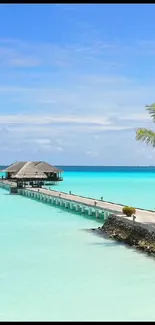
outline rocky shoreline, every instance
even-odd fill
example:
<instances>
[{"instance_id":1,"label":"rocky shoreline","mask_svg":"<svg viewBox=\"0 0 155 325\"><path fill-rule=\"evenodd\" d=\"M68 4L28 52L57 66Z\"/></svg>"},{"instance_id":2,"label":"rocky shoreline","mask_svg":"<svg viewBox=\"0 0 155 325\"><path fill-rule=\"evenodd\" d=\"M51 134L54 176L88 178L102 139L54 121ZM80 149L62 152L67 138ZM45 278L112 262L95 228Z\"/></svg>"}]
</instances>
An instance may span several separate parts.
<instances>
[{"instance_id":1,"label":"rocky shoreline","mask_svg":"<svg viewBox=\"0 0 155 325\"><path fill-rule=\"evenodd\" d=\"M91 229L97 231L98 234L103 235L111 239L113 239L119 242L122 242L122 244L126 244L128 246L136 249L139 251L147 253L147 254L155 257L155 232L152 232L139 225L138 223L134 222L128 220L123 218L119 218L116 216L110 216L105 221L102 227L98 227L97 229Z\"/></svg>"}]
</instances>

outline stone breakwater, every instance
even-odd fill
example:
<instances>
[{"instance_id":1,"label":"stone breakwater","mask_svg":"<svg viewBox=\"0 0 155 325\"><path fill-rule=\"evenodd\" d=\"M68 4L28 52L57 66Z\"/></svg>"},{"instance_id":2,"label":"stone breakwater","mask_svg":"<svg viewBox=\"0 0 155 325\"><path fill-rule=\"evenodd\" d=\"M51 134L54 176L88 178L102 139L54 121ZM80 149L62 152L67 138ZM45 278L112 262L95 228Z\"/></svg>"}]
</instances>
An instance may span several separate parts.
<instances>
[{"instance_id":1,"label":"stone breakwater","mask_svg":"<svg viewBox=\"0 0 155 325\"><path fill-rule=\"evenodd\" d=\"M134 223L130 220L119 218L116 216L111 216L107 219L106 219L103 226L98 228L99 229L93 229L91 230L96 230L100 235L102 234L109 238L125 244L140 251L142 251L150 255L151 255L155 256L155 232L152 231L152 232L139 225L138 223L134 222Z\"/></svg>"}]
</instances>

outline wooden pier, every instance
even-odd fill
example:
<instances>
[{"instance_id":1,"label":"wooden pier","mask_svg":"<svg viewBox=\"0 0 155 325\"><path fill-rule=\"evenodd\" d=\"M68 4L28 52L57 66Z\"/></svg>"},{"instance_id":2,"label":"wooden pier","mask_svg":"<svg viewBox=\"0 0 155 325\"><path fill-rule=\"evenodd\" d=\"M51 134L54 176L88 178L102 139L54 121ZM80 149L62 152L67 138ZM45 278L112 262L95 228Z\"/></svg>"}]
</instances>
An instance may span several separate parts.
<instances>
[{"instance_id":1,"label":"wooden pier","mask_svg":"<svg viewBox=\"0 0 155 325\"><path fill-rule=\"evenodd\" d=\"M59 192L55 190L51 190L44 188L37 188L27 187L25 188L17 189L18 194L27 197L62 208L63 207L74 212L78 212L82 214L86 214L90 216L94 216L99 219L106 219L109 215L114 214L118 216L126 218L127 217L123 216L122 209L124 205L114 203L90 198L76 195L71 193ZM150 227L155 230L155 211L149 210L140 209L136 209L136 222L144 223L143 224L146 228ZM15 183L7 181L0 181L0 187L4 188L12 192L11 188L15 187Z\"/></svg>"},{"instance_id":2,"label":"wooden pier","mask_svg":"<svg viewBox=\"0 0 155 325\"><path fill-rule=\"evenodd\" d=\"M47 189L43 188L37 188L39 189L33 188L26 188L24 189L19 189L18 192L21 195L29 197L42 202L68 209L68 211L77 212L81 214L85 214L89 216L94 216L98 219L105 219L110 214L114 213L114 211L110 210L111 209L106 210L102 207L98 206L95 204L93 204L93 200L89 200L92 202L87 202L87 198L82 198L74 195Z\"/></svg>"}]
</instances>

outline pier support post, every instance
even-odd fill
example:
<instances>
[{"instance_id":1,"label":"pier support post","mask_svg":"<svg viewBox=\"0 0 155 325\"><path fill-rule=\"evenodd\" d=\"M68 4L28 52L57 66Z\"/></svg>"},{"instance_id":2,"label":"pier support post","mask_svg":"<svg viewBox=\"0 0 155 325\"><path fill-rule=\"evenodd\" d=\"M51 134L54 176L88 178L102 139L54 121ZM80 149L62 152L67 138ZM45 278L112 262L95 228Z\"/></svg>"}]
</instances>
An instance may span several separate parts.
<instances>
[{"instance_id":1,"label":"pier support post","mask_svg":"<svg viewBox=\"0 0 155 325\"><path fill-rule=\"evenodd\" d=\"M95 214L97 219L99 219L99 212L96 208L96 210Z\"/></svg>"},{"instance_id":2,"label":"pier support post","mask_svg":"<svg viewBox=\"0 0 155 325\"><path fill-rule=\"evenodd\" d=\"M82 204L81 211L83 214L85 212L85 208Z\"/></svg>"},{"instance_id":3,"label":"pier support post","mask_svg":"<svg viewBox=\"0 0 155 325\"><path fill-rule=\"evenodd\" d=\"M69 202L65 201L65 208L68 208L68 203Z\"/></svg>"},{"instance_id":4,"label":"pier support post","mask_svg":"<svg viewBox=\"0 0 155 325\"><path fill-rule=\"evenodd\" d=\"M104 220L108 219L109 215L109 212L108 211L104 211Z\"/></svg>"},{"instance_id":5,"label":"pier support post","mask_svg":"<svg viewBox=\"0 0 155 325\"><path fill-rule=\"evenodd\" d=\"M73 208L73 205L71 201L70 203L70 210L74 209Z\"/></svg>"},{"instance_id":6,"label":"pier support post","mask_svg":"<svg viewBox=\"0 0 155 325\"><path fill-rule=\"evenodd\" d=\"M92 209L90 208L88 208L88 215L91 216L92 214Z\"/></svg>"},{"instance_id":7,"label":"pier support post","mask_svg":"<svg viewBox=\"0 0 155 325\"><path fill-rule=\"evenodd\" d=\"M79 206L80 205L76 204L75 209L78 213L79 210Z\"/></svg>"}]
</instances>

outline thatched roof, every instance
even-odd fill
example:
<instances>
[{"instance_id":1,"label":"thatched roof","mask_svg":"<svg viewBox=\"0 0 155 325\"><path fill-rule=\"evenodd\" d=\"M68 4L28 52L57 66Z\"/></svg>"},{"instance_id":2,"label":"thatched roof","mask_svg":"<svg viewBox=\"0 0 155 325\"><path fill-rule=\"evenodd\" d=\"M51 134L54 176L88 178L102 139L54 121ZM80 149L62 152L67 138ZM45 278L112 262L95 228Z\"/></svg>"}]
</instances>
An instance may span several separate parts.
<instances>
[{"instance_id":1,"label":"thatched roof","mask_svg":"<svg viewBox=\"0 0 155 325\"><path fill-rule=\"evenodd\" d=\"M38 169L41 171L49 173L55 172L56 173L61 172L63 171L45 162L41 161L42 162L35 162L35 165L37 168Z\"/></svg>"},{"instance_id":2,"label":"thatched roof","mask_svg":"<svg viewBox=\"0 0 155 325\"><path fill-rule=\"evenodd\" d=\"M34 162L28 161L30 162L26 162L22 168L14 175L12 175L12 178L25 179L25 178L30 179L30 178L45 179L47 178L46 174L45 174L41 171L38 170L33 163Z\"/></svg>"},{"instance_id":3,"label":"thatched roof","mask_svg":"<svg viewBox=\"0 0 155 325\"><path fill-rule=\"evenodd\" d=\"M25 162L16 162L12 164L3 170L1 171L6 172L16 172L16 173L27 163Z\"/></svg>"},{"instance_id":4,"label":"thatched roof","mask_svg":"<svg viewBox=\"0 0 155 325\"><path fill-rule=\"evenodd\" d=\"M57 172L55 173L61 172L63 171L45 162L41 161L35 161L37 162L32 162L33 164L39 171L52 173L53 172ZM20 172L20 169L28 162L24 161L26 162L17 162L12 164L8 167L1 171L6 172L18 173L19 170Z\"/></svg>"}]
</instances>

